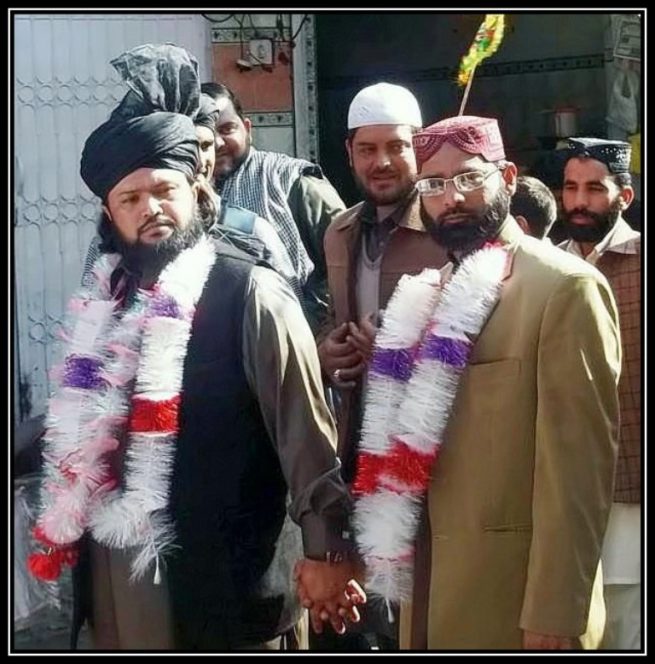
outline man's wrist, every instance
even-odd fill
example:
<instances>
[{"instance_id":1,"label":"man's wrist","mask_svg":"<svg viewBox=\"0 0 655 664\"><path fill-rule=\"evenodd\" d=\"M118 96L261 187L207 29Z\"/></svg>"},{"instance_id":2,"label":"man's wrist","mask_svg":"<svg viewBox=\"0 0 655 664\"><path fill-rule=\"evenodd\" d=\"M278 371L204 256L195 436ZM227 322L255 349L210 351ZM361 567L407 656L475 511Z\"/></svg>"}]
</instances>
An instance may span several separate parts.
<instances>
[{"instance_id":1,"label":"man's wrist","mask_svg":"<svg viewBox=\"0 0 655 664\"><path fill-rule=\"evenodd\" d=\"M340 550L336 551L328 551L320 555L307 555L306 558L316 562L326 562L332 564L338 564L347 561L352 561L357 558L356 553L352 550Z\"/></svg>"}]
</instances>

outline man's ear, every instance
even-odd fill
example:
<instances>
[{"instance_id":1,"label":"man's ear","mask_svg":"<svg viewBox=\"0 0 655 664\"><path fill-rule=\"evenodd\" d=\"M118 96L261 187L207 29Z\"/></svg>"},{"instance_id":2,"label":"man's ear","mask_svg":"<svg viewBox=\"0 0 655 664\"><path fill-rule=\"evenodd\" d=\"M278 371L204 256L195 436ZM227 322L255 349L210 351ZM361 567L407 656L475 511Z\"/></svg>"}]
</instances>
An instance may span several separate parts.
<instances>
[{"instance_id":1,"label":"man's ear","mask_svg":"<svg viewBox=\"0 0 655 664\"><path fill-rule=\"evenodd\" d=\"M250 136L251 134L252 127L252 123L250 119L248 118L244 118L243 121L244 126L248 135Z\"/></svg>"},{"instance_id":2,"label":"man's ear","mask_svg":"<svg viewBox=\"0 0 655 664\"><path fill-rule=\"evenodd\" d=\"M530 235L530 228L528 223L524 216L520 215L514 215L514 217L518 224L525 234Z\"/></svg>"},{"instance_id":3,"label":"man's ear","mask_svg":"<svg viewBox=\"0 0 655 664\"><path fill-rule=\"evenodd\" d=\"M102 210L109 219L109 220L113 221L110 211L107 205L103 203L101 206Z\"/></svg>"},{"instance_id":4,"label":"man's ear","mask_svg":"<svg viewBox=\"0 0 655 664\"><path fill-rule=\"evenodd\" d=\"M345 141L345 146L348 157L349 164L352 168L353 165L352 154L352 148L351 143L347 138Z\"/></svg>"},{"instance_id":5,"label":"man's ear","mask_svg":"<svg viewBox=\"0 0 655 664\"><path fill-rule=\"evenodd\" d=\"M204 177L198 175L191 185L191 190L194 197L194 201L197 202L198 200L198 196L200 187L200 183L198 179L198 177Z\"/></svg>"},{"instance_id":6,"label":"man's ear","mask_svg":"<svg viewBox=\"0 0 655 664\"><path fill-rule=\"evenodd\" d=\"M624 210L628 208L634 199L635 195L634 190L629 184L621 189L619 196L621 210Z\"/></svg>"},{"instance_id":7,"label":"man's ear","mask_svg":"<svg viewBox=\"0 0 655 664\"><path fill-rule=\"evenodd\" d=\"M518 173L516 165L512 162L505 162L505 166L502 171L502 176L504 181L505 181L507 193L511 196L516 192L517 182L517 177Z\"/></svg>"}]
</instances>

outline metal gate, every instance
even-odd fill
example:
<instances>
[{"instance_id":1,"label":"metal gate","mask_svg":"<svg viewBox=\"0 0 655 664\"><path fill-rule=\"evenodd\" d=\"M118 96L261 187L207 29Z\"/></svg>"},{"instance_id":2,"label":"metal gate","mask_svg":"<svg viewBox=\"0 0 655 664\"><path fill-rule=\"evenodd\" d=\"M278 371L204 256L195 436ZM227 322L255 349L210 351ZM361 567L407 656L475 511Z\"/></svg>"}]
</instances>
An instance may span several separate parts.
<instances>
[{"instance_id":1,"label":"metal gate","mask_svg":"<svg viewBox=\"0 0 655 664\"><path fill-rule=\"evenodd\" d=\"M94 232L100 204L79 177L79 162L84 140L103 121L127 90L108 62L127 49L146 42L172 42L189 50L199 61L202 81L211 75L209 30L207 21L198 14L179 15L169 14L13 14L14 40L14 95L13 99L14 163L14 252L15 304L14 385L17 392L14 420L19 421L44 411L48 392L48 372L53 361L52 350L67 299L79 283L83 259Z\"/></svg>"}]
</instances>

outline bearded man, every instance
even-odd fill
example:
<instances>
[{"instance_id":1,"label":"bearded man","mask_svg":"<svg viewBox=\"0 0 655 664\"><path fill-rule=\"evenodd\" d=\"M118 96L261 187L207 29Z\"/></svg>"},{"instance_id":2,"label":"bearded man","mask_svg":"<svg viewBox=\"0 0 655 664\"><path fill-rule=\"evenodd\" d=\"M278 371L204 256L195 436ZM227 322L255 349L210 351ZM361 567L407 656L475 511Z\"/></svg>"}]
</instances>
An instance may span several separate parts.
<instances>
[{"instance_id":1,"label":"bearded man","mask_svg":"<svg viewBox=\"0 0 655 664\"><path fill-rule=\"evenodd\" d=\"M366 564L368 594L382 595L390 605L401 601L400 648L489 650L597 648L605 624L599 556L610 507L617 448L618 416L617 387L621 356L616 306L608 282L597 270L554 247L524 234L508 211L517 176L516 166L507 160L497 120L464 115L443 120L414 134L422 215L431 235L451 256L453 271L406 279L391 300L374 348L369 381L372 398L367 402L354 491L357 497L353 522L359 548ZM381 432L368 424L382 411Z\"/></svg>"},{"instance_id":2,"label":"bearded man","mask_svg":"<svg viewBox=\"0 0 655 664\"><path fill-rule=\"evenodd\" d=\"M344 477L352 480L355 449L361 419L360 405L363 383L380 310L384 308L402 274L415 274L427 267L441 267L448 260L430 238L421 222L419 200L415 189L416 161L411 137L422 125L421 111L414 95L404 87L387 83L380 83L361 89L351 102L348 115L348 134L345 144L354 178L365 199L337 216L326 231L325 246L331 304L329 321L319 336L319 355L325 379L339 392L341 404L338 410L339 454L344 466Z\"/></svg>"},{"instance_id":3,"label":"bearded man","mask_svg":"<svg viewBox=\"0 0 655 664\"><path fill-rule=\"evenodd\" d=\"M325 176L319 165L281 153L256 149L253 143L252 122L246 115L239 99L231 89L220 83L209 82L201 84L201 90L217 102L222 109L215 126L215 153L214 186L225 203L253 211L269 222L279 234L293 269L293 275L289 280L302 305L313 330L318 330L325 320L328 306L325 261L323 253L323 238L330 221L346 207L339 195Z\"/></svg>"},{"instance_id":4,"label":"bearded man","mask_svg":"<svg viewBox=\"0 0 655 664\"><path fill-rule=\"evenodd\" d=\"M173 44L153 44L149 43L132 48L110 62L129 87L129 91L112 114L113 118L127 119L157 111L177 112L193 118L200 151L200 168L198 173L207 183L206 189L211 186L216 159L215 150L215 133L221 106L219 102L200 91L199 66L196 58L186 50ZM296 275L287 251L276 230L269 222L250 211L224 202L214 192L215 222L209 229L208 233L267 262L293 285L296 281ZM99 254L100 237L94 237L85 258L83 283Z\"/></svg>"},{"instance_id":5,"label":"bearded man","mask_svg":"<svg viewBox=\"0 0 655 664\"><path fill-rule=\"evenodd\" d=\"M82 180L102 201L104 214L100 229L104 254L96 261L88 284L70 301L65 360L55 375L55 389L49 407L41 513L34 534L41 551L30 556L30 571L44 580L57 579L63 564L75 564L76 629L88 619L95 648L110 650L173 650L294 649L301 612L292 578L294 564L304 556L316 559L312 567L325 587L348 571L348 563L326 562L352 546L343 534L349 499L334 451L335 428L323 397L315 343L298 301L283 278L245 253L205 235L215 216L212 193L203 189L195 128L190 116L159 111L128 118L115 116L96 129L85 143L81 165ZM307 592L317 613L327 610L334 628L342 631L346 614L357 620L352 600L311 591Z\"/></svg>"},{"instance_id":6,"label":"bearded man","mask_svg":"<svg viewBox=\"0 0 655 664\"><path fill-rule=\"evenodd\" d=\"M623 212L630 206L634 197L629 170L631 149L629 143L592 138L571 138L563 154L566 160L562 198L565 229L570 239L559 245L565 250L581 257L604 274L612 287L619 310L623 356L619 395L621 422L618 459L613 502L603 548L604 591L607 608L607 627L603 643L603 649L635 650L641 647L641 343L641 234L630 227L623 217Z\"/></svg>"}]
</instances>

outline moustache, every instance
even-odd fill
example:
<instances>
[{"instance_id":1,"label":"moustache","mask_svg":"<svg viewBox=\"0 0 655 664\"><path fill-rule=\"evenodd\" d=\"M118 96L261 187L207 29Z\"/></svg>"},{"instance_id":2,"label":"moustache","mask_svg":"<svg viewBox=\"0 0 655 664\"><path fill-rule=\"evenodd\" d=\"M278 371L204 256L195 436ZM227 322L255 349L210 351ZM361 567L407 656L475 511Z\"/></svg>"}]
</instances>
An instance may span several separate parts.
<instances>
[{"instance_id":1,"label":"moustache","mask_svg":"<svg viewBox=\"0 0 655 664\"><path fill-rule=\"evenodd\" d=\"M175 228L175 224L170 220L166 218L158 217L159 218L149 220L143 225L139 228L138 233L139 236L145 233L154 227L163 226Z\"/></svg>"},{"instance_id":2,"label":"moustache","mask_svg":"<svg viewBox=\"0 0 655 664\"><path fill-rule=\"evenodd\" d=\"M386 167L376 169L370 172L370 177L394 175L398 172L392 166L388 166Z\"/></svg>"},{"instance_id":3,"label":"moustache","mask_svg":"<svg viewBox=\"0 0 655 664\"><path fill-rule=\"evenodd\" d=\"M444 213L437 218L437 222L441 223L450 217L454 217L459 216L465 217L469 219L477 216L477 212L458 206Z\"/></svg>"},{"instance_id":4,"label":"moustache","mask_svg":"<svg viewBox=\"0 0 655 664\"><path fill-rule=\"evenodd\" d=\"M598 214L585 209L575 208L569 211L566 211L566 218L570 219L575 216L580 216L585 217L594 221L594 222L598 222L603 219L603 215Z\"/></svg>"}]
</instances>

